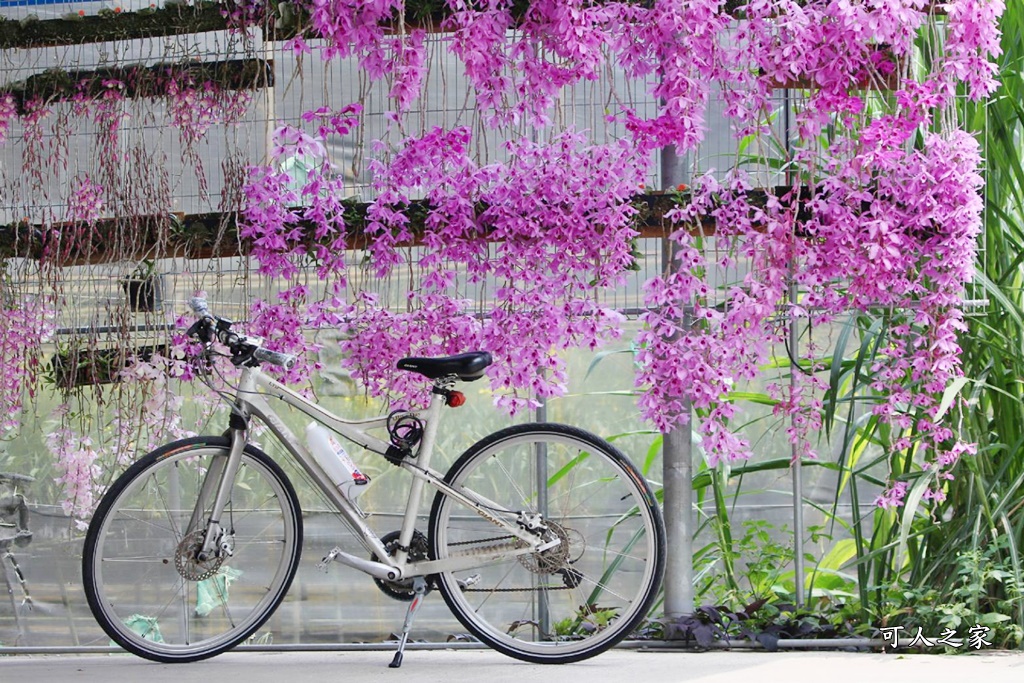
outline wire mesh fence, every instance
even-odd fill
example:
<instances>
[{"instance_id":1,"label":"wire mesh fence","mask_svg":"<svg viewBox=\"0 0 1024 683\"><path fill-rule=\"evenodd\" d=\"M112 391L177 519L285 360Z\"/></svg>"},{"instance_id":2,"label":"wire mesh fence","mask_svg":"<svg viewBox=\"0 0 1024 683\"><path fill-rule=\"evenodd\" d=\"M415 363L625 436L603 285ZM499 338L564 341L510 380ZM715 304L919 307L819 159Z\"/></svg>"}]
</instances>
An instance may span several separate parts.
<instances>
[{"instance_id":1,"label":"wire mesh fence","mask_svg":"<svg viewBox=\"0 0 1024 683\"><path fill-rule=\"evenodd\" d=\"M449 53L450 36L434 32L426 37L426 78L412 114L397 118L389 81L369 79L353 57L322 62L316 55L296 54L283 43L264 40L261 33L212 32L0 51L0 82L14 84L57 71L106 76L101 87L120 91L126 67L247 62L269 65L270 76L225 88L210 102L211 120L183 118L179 102L162 90L110 100L109 105L84 109L73 88L47 101L45 115L15 119L0 150L0 224L21 225L19 235L30 241L38 231L70 229L73 205L82 201L89 182L105 186L99 217L129 220L100 260L56 266L31 257L6 258L4 289L44 299L55 312L53 354L75 344L98 348L155 346L166 342L189 298L203 292L219 315L245 322L254 299L272 300L284 283L257 275L257 264L235 245L231 255L195 257L166 251L175 227L170 215L209 215L210 230L221 239L238 242L225 230L243 203L242 189L249 166L268 163L275 128L302 124L302 114L322 106L338 109L354 102L363 105L354 134L327 140L326 153L350 200L366 202L376 196L369 159L431 129L467 126L472 132L474 162L483 165L507 160L509 139L538 139L568 127L583 131L594 144L619 140L626 134L621 122L608 117L611 102L649 116L659 108L645 87L612 68L563 91L551 111L552 127L539 129L525 118L496 129L483 125L471 85ZM37 596L32 613L18 598L5 565L12 609L0 608L0 642L19 645L83 645L103 641L77 595L67 589L76 576L77 535L61 514L53 485L32 501L32 525L39 530L24 568ZM305 566L290 599L266 630L276 642L327 642L380 639L404 608L389 603L366 581L351 586L348 575L323 577ZM707 108L705 142L682 158L684 184L712 170L721 180L730 170L743 169L756 187L775 188L793 181L782 164L803 91L778 89L772 96L771 135L738 139L731 130L723 94L712 88ZM649 452L657 437L639 421L632 399L632 365L581 354L575 357L579 394L555 405L556 418L583 423L610 436L620 433L638 458ZM347 297L369 291L396 311L407 305L407 293L423 278L422 246L403 247L404 266L378 278L360 249L348 253ZM653 232L636 240L637 269L597 295L601 304L635 319L647 310L643 284L672 266L664 238ZM749 483L732 508L755 520L770 508L781 527L793 509L788 470L779 469ZM0 2L0 17L26 22L161 8L139 0L136 4L65 3L38 5ZM56 425L44 414L27 417L18 439L0 445L0 469L24 466L18 450L35 449L31 470L47 475L45 437ZM743 411L759 460L789 458L784 429L763 405ZM321 557L343 532L314 500L310 505L309 557ZM707 306L726 305L730 288L742 282L750 263L738 258L712 272ZM133 311L129 283L140 269L162 276L158 307ZM459 292L480 315L490 308L499 282L487 278ZM832 502L832 481L823 474L808 479L803 495L819 506ZM429 638L461 637L458 628L437 604ZM317 300L328 294L312 263L305 263L299 279ZM167 218L152 242L135 241L151 215ZM710 263L720 264L727 248L711 236L702 241ZM658 160L652 158L643 194L664 186ZM307 171L299 157L283 161L297 184ZM590 370L612 366L614 377L595 385ZM334 400L352 403L360 393L347 384ZM821 327L816 342L824 348L839 332ZM778 313L780 327L788 323L789 300ZM106 416L98 409L92 427L101 430ZM336 357L322 351L329 373ZM396 524L385 512L381 524Z\"/></svg>"}]
</instances>

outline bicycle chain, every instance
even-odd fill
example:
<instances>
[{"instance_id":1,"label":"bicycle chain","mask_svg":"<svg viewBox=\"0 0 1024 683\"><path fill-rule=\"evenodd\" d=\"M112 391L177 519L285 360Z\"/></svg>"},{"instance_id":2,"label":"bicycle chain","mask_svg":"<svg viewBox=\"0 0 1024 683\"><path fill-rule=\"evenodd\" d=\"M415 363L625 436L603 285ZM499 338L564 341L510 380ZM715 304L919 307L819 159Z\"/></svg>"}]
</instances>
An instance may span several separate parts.
<instances>
[{"instance_id":1,"label":"bicycle chain","mask_svg":"<svg viewBox=\"0 0 1024 683\"><path fill-rule=\"evenodd\" d=\"M576 583L576 585L552 586L548 586L532 588L504 588L482 589L476 589L468 587L461 590L465 593L477 592L486 593L501 593L524 592L535 592L543 590L552 591L557 591L572 590L580 584ZM563 569L555 573L561 573L563 582L568 582L578 580L574 578L567 578L563 572L568 573L579 573L575 570L570 568L568 569Z\"/></svg>"},{"instance_id":2,"label":"bicycle chain","mask_svg":"<svg viewBox=\"0 0 1024 683\"><path fill-rule=\"evenodd\" d=\"M462 589L462 593L471 593L475 592L488 593L501 593L524 592L536 592L541 590L556 591L572 590L571 586L547 586L549 587L525 588L505 588L483 589L478 589L468 588Z\"/></svg>"},{"instance_id":3,"label":"bicycle chain","mask_svg":"<svg viewBox=\"0 0 1024 683\"><path fill-rule=\"evenodd\" d=\"M532 592L543 590L554 591L571 590L577 587L583 575L576 570L568 567L549 573L557 573L561 575L563 581L568 585L530 588L508 588L476 589L469 587L463 588L461 592L468 593L474 592L491 593ZM517 538L516 536L510 534L505 536L494 537L486 539L457 542L449 542L447 546L462 546L495 542Z\"/></svg>"},{"instance_id":4,"label":"bicycle chain","mask_svg":"<svg viewBox=\"0 0 1024 683\"><path fill-rule=\"evenodd\" d=\"M518 538L510 533L509 535L493 537L487 539L458 542L449 542L448 546L459 546L476 544L489 543L509 539Z\"/></svg>"}]
</instances>

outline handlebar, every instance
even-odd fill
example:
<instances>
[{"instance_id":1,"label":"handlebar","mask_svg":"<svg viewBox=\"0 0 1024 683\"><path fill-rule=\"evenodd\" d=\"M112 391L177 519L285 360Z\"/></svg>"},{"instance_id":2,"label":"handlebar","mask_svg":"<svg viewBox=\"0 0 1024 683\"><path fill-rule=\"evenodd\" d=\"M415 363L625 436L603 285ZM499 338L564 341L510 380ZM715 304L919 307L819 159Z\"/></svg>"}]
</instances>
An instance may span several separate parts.
<instances>
[{"instance_id":1,"label":"handlebar","mask_svg":"<svg viewBox=\"0 0 1024 683\"><path fill-rule=\"evenodd\" d=\"M189 300L189 305L198 320L185 333L191 338L197 339L207 346L217 340L231 351L232 364L253 367L265 362L288 370L295 366L298 359L295 355L268 350L262 348L263 339L256 337L247 337L231 331L232 321L224 318L220 318L210 313L207 301L199 296Z\"/></svg>"},{"instance_id":2,"label":"handlebar","mask_svg":"<svg viewBox=\"0 0 1024 683\"><path fill-rule=\"evenodd\" d=\"M265 362L289 370L294 367L297 362L297 358L293 355L280 352L276 352L261 348L256 348L253 354L255 359L260 362Z\"/></svg>"}]
</instances>

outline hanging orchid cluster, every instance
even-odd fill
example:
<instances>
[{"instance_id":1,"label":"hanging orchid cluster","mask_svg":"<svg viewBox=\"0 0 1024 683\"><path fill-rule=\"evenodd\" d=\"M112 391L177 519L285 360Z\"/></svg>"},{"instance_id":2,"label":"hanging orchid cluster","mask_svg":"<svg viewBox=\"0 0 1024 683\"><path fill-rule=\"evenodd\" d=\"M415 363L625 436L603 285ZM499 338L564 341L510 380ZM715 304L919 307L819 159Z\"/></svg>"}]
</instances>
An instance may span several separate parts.
<instances>
[{"instance_id":1,"label":"hanging orchid cluster","mask_svg":"<svg viewBox=\"0 0 1024 683\"><path fill-rule=\"evenodd\" d=\"M780 344L793 317L819 324L842 314L885 308L894 322L872 373L882 399L873 410L898 433L892 450L920 449L940 480L969 448L941 421L941 393L959 373L957 333L963 326L960 302L971 268L981 209L978 143L946 120L959 88L976 100L992 92L1001 0L807 0L750 0L737 8L723 0L633 2L563 0L447 0L442 38L471 85L480 122L508 135L502 161L480 162L474 152L474 128L433 129L370 149L375 198L363 213L344 201L346 186L327 156L328 143L351 134L361 118L361 105L308 111L300 124L277 129L267 164L248 169L240 227L263 276L287 283L276 300L255 302L253 329L277 349L302 353L308 358L285 377L298 383L318 368L303 329L329 327L343 331L344 365L376 395L396 390L415 403L424 390L412 377L391 375L396 357L483 348L496 357L488 378L503 403L514 411L566 390L561 349L596 345L620 333L621 316L598 303L600 290L617 284L634 263L630 240L637 235L634 203L657 153L672 146L681 154L702 144L711 87L722 93L736 135L772 138L773 91L785 85L803 90L791 139L770 141L780 151L788 182L782 190L760 189L743 172L697 178L669 216L674 267L645 284L647 312L636 344L641 411L659 430L673 429L695 411L709 464L749 457L750 445L730 427L734 383L754 378ZM389 84L390 116L399 131L421 98L427 67L424 30L403 27L404 0L309 0L300 3L318 40L292 38L290 49L328 59L354 58L368 77ZM653 115L636 112L609 96L607 116L626 133L616 142L595 144L582 131L555 128L552 113L566 87L597 79L611 70L642 86L659 105ZM770 389L799 454L811 455L811 437L821 424L821 388L814 374L814 348L804 348L808 372ZM355 236L364 241L370 271L381 277L397 272L415 252L424 279L412 285L399 312L369 294L349 290L351 271L344 252ZM185 86L169 94L171 119L195 141L216 121L236 121L244 103ZM85 178L75 196L74 215L93 220L105 181ZM116 135L120 87L113 82L94 113ZM728 264L744 264L744 276L723 292L715 292L708 273ZM68 467L88 471L88 445L64 438ZM915 77L915 45L926 32L932 52L931 71ZM693 227L714 222L719 249L710 255L693 236ZM21 120L31 137L46 108L26 106ZM300 275L311 264L326 287L314 296ZM10 99L0 99L0 141L13 115ZM878 503L900 505L906 487L894 486ZM463 300L466 286L487 292L476 303ZM235 21L257 21L242 3Z\"/></svg>"},{"instance_id":2,"label":"hanging orchid cluster","mask_svg":"<svg viewBox=\"0 0 1024 683\"><path fill-rule=\"evenodd\" d=\"M593 304L593 288L612 283L629 264L630 196L639 188L652 152L671 144L681 151L701 142L710 83L720 85L738 133L769 135L770 93L782 84L797 83L811 94L799 110L790 159L792 188L764 203L753 202L751 182L740 173L699 180L692 201L669 217L677 221L678 269L648 283L646 326L639 339L641 409L659 428L668 429L685 419L687 400L697 409L710 462L747 457L750 447L727 427L733 408L725 399L734 381L753 377L781 338L779 313L826 319L843 312L882 306L914 312L893 333L877 388L890 396L876 411L899 426L919 429L938 463L958 447L948 431L925 420L906 424L916 410L937 411L937 396L958 371L955 330L961 325L958 305L979 224L977 149L973 140L957 130L939 130L912 144L935 113L949 106L961 81L975 99L991 92L1000 0L958 0L944 6L944 43L931 73L919 82L908 77L914 41L934 10L922 0L862 3L759 0L743 5L741 21L734 23L718 0L648 5L537 0L519 17L510 2L449 2L450 52L462 61L484 119L495 127L523 120L543 126L562 87L595 77L612 62L630 78L646 80L662 107L649 119L625 109L615 114L632 134L621 146L591 145L579 133L554 131L543 144L511 141L509 162L478 169L467 154L469 131L430 131L372 162L378 190L365 229L377 274L386 275L403 259L397 246L414 239L406 210L415 198L428 207L423 229L425 279L410 297L410 313L392 314L365 298L345 309L347 363L378 392L394 384L388 360L399 353L483 345L499 357L490 377L495 388L526 396L559 393L565 378L555 352L571 343L592 344L615 330L615 317ZM404 4L385 2L315 2L311 15L318 34L328 39L323 56L356 55L371 76L403 80L398 37L387 32ZM729 259L749 262L749 273L729 294L724 311L707 306L709 264L684 227L713 218ZM774 389L780 412L791 416L790 437L804 448L820 421L813 377ZM458 277L499 279L494 305L479 322L453 294ZM866 114L865 90L895 84L897 107ZM249 212L250 232L257 240L279 223ZM419 82L417 74L405 81L396 109L405 110ZM787 300L794 281L804 294L799 306ZM682 327L692 305L693 326ZM264 194L268 215L276 210Z\"/></svg>"},{"instance_id":3,"label":"hanging orchid cluster","mask_svg":"<svg viewBox=\"0 0 1024 683\"><path fill-rule=\"evenodd\" d=\"M10 94L0 95L0 144L18 144L22 152L21 176L37 198L60 196L52 177L63 172L67 182L64 207L39 200L25 210L27 215L7 228L24 244L39 244L37 261L16 267L4 261L0 281L0 439L15 436L22 421L23 404L37 395L40 377L59 385L43 347L53 341L57 307L69 304L63 297L60 264L73 263L97 247L97 223L113 214L133 216L157 211L145 201L154 190L134 191L133 183L145 182L124 172L142 157L125 139L124 129L134 112L129 103L129 84L115 77L96 83L84 80L49 100L33 97L21 102ZM79 522L93 511L110 466L122 467L133 450L186 434L178 408L185 399L170 380L187 378L188 366L156 355L143 363L136 358L120 382L121 389L111 398L117 405L109 425L111 438L99 438L80 415L89 401L73 407L74 400L66 401L53 416L60 424L48 434L47 445L54 459L57 485L62 489L64 511ZM154 82L151 95L165 100L169 125L178 129L186 147L202 138L213 124L235 123L247 109L251 97L243 91L227 90L213 83L197 84L186 72L179 81L170 73ZM70 172L68 136L73 126L85 121L92 125L96 164L90 171ZM136 239L130 218L122 224L122 232L100 247L110 252ZM27 280L29 285L14 286L14 280Z\"/></svg>"},{"instance_id":4,"label":"hanging orchid cluster","mask_svg":"<svg viewBox=\"0 0 1024 683\"><path fill-rule=\"evenodd\" d=\"M13 97L9 95L0 96L0 145L6 142L11 121L16 117L17 113L16 105Z\"/></svg>"},{"instance_id":5,"label":"hanging orchid cluster","mask_svg":"<svg viewBox=\"0 0 1024 683\"><path fill-rule=\"evenodd\" d=\"M378 394L404 385L388 371L397 355L483 347L496 355L490 382L513 408L564 390L564 371L556 352L572 344L591 345L617 332L617 317L594 303L596 289L615 282L628 266L633 211L628 199L639 189L653 152L671 145L681 152L701 144L710 84L719 85L737 134L769 137L772 90L793 83L810 94L796 111L796 135L786 142L790 187L758 202L759 190L740 172L698 179L690 200L666 218L675 221L676 268L646 284L648 307L638 342L640 407L647 418L664 431L686 420L690 404L696 409L709 463L746 458L750 445L727 426L735 408L726 398L736 381L752 379L786 335L780 320L798 316L820 323L850 311L892 309L896 322L880 355L874 388L886 396L874 412L917 441L899 437L892 449L920 448L941 478L967 448L937 419L941 394L959 371L956 332L963 327L960 304L980 223L978 149L970 135L938 123L962 83L974 100L992 93L1001 0L956 0L941 6L942 36L931 71L916 81L909 73L916 38L935 18L936 7L924 0L866 2L761 0L745 3L734 22L720 0L635 3L534 0L523 13L510 2L449 0L449 47L472 84L482 119L497 128L523 121L544 127L561 90L615 65L629 78L645 81L662 107L647 119L628 109L610 112L630 133L619 145L593 145L577 132L552 130L543 143L510 140L508 163L479 167L470 158L469 130L432 130L371 161L377 193L364 226L377 275L386 275L403 261L398 245L421 239L425 277L409 295L407 313L392 313L365 296L344 308L346 364ZM397 111L409 109L422 75L399 57L419 39L388 33L405 6L397 0L352 3L315 0L311 14L326 58L354 54L372 77L393 79ZM809 436L821 426L821 390L812 370L770 390L799 454L812 455ZM724 305L710 306L708 272L735 261L749 264L745 278L727 293ZM474 311L456 296L460 278L498 280L493 306ZM726 257L710 263L687 229L712 218ZM257 240L282 230L271 195L262 194L265 216L249 210L249 233ZM895 106L867 105L870 91L893 89ZM421 199L427 215L415 236L408 208ZM901 493L894 487L879 502L898 505ZM800 300L791 300L791 285L799 286Z\"/></svg>"},{"instance_id":6,"label":"hanging orchid cluster","mask_svg":"<svg viewBox=\"0 0 1024 683\"><path fill-rule=\"evenodd\" d=\"M170 123L179 130L186 145L193 144L204 137L213 125L237 123L249 109L252 98L251 93L243 90L226 90L210 80L199 84L185 83L180 85L177 80L172 80L167 84L166 95Z\"/></svg>"},{"instance_id":7,"label":"hanging orchid cluster","mask_svg":"<svg viewBox=\"0 0 1024 683\"><path fill-rule=\"evenodd\" d=\"M37 379L42 369L39 362L40 347L51 339L54 331L52 306L37 297L19 297L0 283L0 439L17 429L21 421L22 408L26 393L35 393Z\"/></svg>"},{"instance_id":8,"label":"hanging orchid cluster","mask_svg":"<svg viewBox=\"0 0 1024 683\"><path fill-rule=\"evenodd\" d=\"M387 163L377 162L374 167L378 197L368 211L366 231L372 241L373 264L381 276L401 264L402 255L395 247L413 236L404 211L413 197L424 198L427 208L422 238L426 253L420 264L427 275L410 301L412 310L394 332L407 352L414 352L422 340L439 352L475 347L488 349L497 360L490 378L501 402L513 410L533 404L533 397L562 394L566 380L564 362L558 352L572 345L593 346L618 332L619 315L595 304L595 291L614 282L632 262L630 246L635 209L628 201L644 177L644 164L625 141L608 145L588 145L584 136L571 130L559 133L543 144L520 140L507 143L508 161L479 167L469 156L469 130L435 131L408 141ZM349 313L348 340L343 343L347 363L361 379L382 390L395 379L389 374L394 360L380 356L373 342L385 330L374 319L393 316L368 301ZM488 281L496 284L478 324L458 295L463 285L479 286ZM441 310L448 316L461 310L461 320L440 324L436 317ZM412 326L404 336L398 329Z\"/></svg>"}]
</instances>

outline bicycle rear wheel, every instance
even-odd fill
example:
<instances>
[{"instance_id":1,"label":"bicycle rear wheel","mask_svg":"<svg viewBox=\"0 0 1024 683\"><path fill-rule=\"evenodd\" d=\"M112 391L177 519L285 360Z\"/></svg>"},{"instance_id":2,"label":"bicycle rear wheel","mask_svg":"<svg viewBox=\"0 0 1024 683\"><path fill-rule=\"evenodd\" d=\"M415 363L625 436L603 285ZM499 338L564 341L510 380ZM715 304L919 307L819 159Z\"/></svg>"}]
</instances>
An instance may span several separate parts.
<instances>
[{"instance_id":1,"label":"bicycle rear wheel","mask_svg":"<svg viewBox=\"0 0 1024 683\"><path fill-rule=\"evenodd\" d=\"M547 528L546 537L561 540L557 547L467 571L440 573L435 583L452 612L472 634L491 647L510 656L535 663L567 663L598 655L633 632L650 610L659 589L664 569L665 540L661 514L649 486L629 460L610 444L582 430L556 424L535 424L510 427L483 439L460 457L446 475L446 482L457 489L466 489L493 503L488 512L512 521L522 512L539 513ZM450 497L437 493L429 524L433 557L438 560L508 547L516 541L500 528Z\"/></svg>"},{"instance_id":2,"label":"bicycle rear wheel","mask_svg":"<svg viewBox=\"0 0 1024 683\"><path fill-rule=\"evenodd\" d=\"M225 437L198 437L165 445L138 461L117 480L101 502L91 522L83 550L83 576L86 595L95 618L112 640L137 656L161 662L185 662L207 658L224 651L246 639L264 623L284 597L296 571L301 551L302 523L299 504L292 486L279 466L257 448L246 446L221 520L232 555L201 562L194 551L201 545L216 487L202 484L224 469L231 443ZM192 515L197 506L202 514Z\"/></svg>"}]
</instances>

